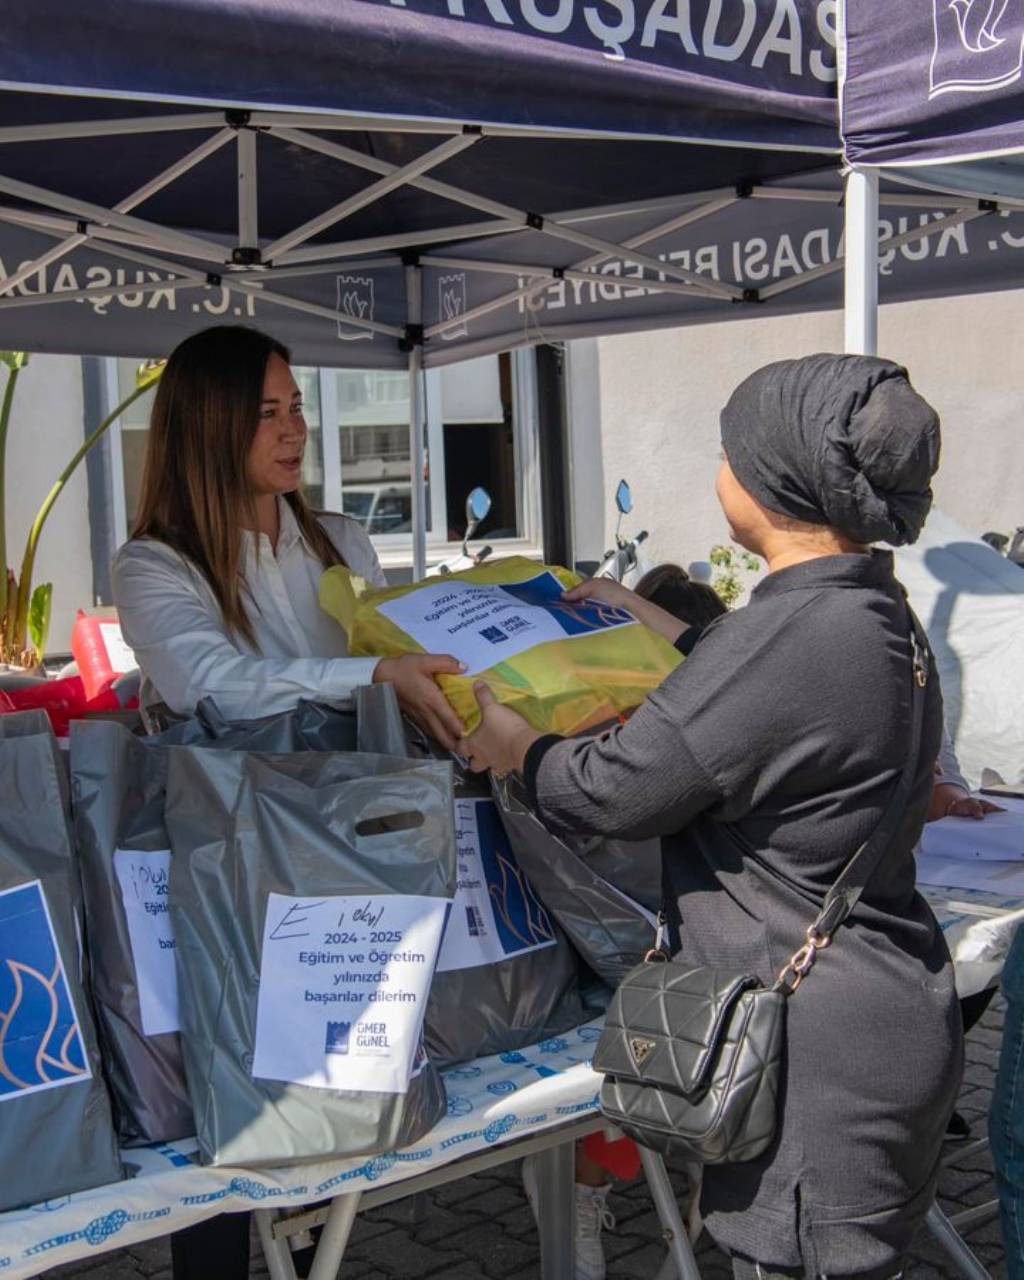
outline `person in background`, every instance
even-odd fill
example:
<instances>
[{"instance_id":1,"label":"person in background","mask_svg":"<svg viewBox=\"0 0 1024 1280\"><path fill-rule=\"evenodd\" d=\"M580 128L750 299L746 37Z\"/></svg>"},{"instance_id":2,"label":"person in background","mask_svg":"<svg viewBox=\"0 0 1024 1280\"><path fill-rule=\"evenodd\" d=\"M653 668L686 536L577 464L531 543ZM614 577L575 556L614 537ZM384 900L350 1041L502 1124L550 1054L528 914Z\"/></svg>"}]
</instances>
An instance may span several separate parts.
<instances>
[{"instance_id":1,"label":"person in background","mask_svg":"<svg viewBox=\"0 0 1024 1280\"><path fill-rule=\"evenodd\" d=\"M839 871L877 827L907 760L914 681L910 613L889 552L870 549L875 541L898 545L916 540L927 514L939 451L939 421L897 364L872 357L819 355L766 366L740 385L721 414L724 459L716 488L734 540L769 563L747 606L717 620L696 638L671 615L609 580L584 583L567 597L593 596L627 609L689 655L625 723L597 738L567 740L541 735L479 685L482 724L459 747L473 769L522 773L539 818L553 828L633 839L662 837L669 945L685 964L736 966L770 983L790 959ZM949 954L934 916L915 888L914 848L928 810L942 725L941 693L927 653L924 720L907 803L894 835L861 900L788 1004L785 1076L776 1139L754 1160L704 1169L701 1211L710 1234L730 1254L736 1280L815 1277L895 1280L913 1236L933 1201L942 1142L962 1070L962 1030Z\"/></svg>"},{"instance_id":2,"label":"person in background","mask_svg":"<svg viewBox=\"0 0 1024 1280\"><path fill-rule=\"evenodd\" d=\"M664 563L648 571L635 586L637 595L654 603L691 627L702 629L727 612L725 604L710 585L693 580L685 569L674 563Z\"/></svg>"},{"instance_id":3,"label":"person in background","mask_svg":"<svg viewBox=\"0 0 1024 1280\"><path fill-rule=\"evenodd\" d=\"M344 629L318 607L318 586L323 570L341 563L376 586L387 584L364 526L347 516L313 513L301 492L301 471L307 436L301 394L290 369L288 349L265 334L243 326L217 326L188 337L171 355L159 383L152 414L139 510L132 536L115 558L111 581L123 633L147 682L149 701L161 701L176 715L190 715L203 697L212 697L225 718L245 719L291 710L301 698L346 704L357 686L384 681L394 684L402 708L444 745L453 746L461 725L434 680L438 674L458 672L461 666L448 655L409 655L386 659L348 657Z\"/></svg>"},{"instance_id":4,"label":"person in background","mask_svg":"<svg viewBox=\"0 0 1024 1280\"><path fill-rule=\"evenodd\" d=\"M982 821L987 814L1001 811L1000 807L981 797L973 796L969 785L962 773L947 727L943 724L942 740L935 768L932 796L926 821L931 822L950 817ZM981 1019L995 995L997 987L989 987L982 991L959 999L964 1033L970 1031ZM945 1136L947 1142L963 1142L971 1136L970 1124L960 1111L955 1110L950 1117Z\"/></svg>"}]
</instances>

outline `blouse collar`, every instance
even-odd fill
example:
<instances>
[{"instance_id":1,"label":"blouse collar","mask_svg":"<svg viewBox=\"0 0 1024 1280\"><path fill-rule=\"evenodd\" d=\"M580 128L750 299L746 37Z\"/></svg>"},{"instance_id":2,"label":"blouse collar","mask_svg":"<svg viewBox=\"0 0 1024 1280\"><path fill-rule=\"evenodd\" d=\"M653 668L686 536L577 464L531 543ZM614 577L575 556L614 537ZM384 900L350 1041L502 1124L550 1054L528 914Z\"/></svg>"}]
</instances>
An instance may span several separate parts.
<instances>
[{"instance_id":1,"label":"blouse collar","mask_svg":"<svg viewBox=\"0 0 1024 1280\"><path fill-rule=\"evenodd\" d=\"M752 590L751 599L761 600L792 590L826 587L863 588L892 586L895 582L893 553L887 550L874 549L867 553L850 553L816 558L770 573Z\"/></svg>"}]
</instances>

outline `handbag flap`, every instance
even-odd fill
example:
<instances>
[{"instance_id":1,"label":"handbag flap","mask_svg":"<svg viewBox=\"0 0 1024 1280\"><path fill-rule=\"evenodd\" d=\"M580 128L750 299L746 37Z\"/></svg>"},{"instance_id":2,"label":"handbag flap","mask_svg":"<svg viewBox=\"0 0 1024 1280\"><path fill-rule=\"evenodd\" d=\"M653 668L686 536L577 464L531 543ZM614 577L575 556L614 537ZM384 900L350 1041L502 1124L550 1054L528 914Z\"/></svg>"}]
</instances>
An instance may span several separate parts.
<instances>
[{"instance_id":1,"label":"handbag flap","mask_svg":"<svg viewBox=\"0 0 1024 1280\"><path fill-rule=\"evenodd\" d=\"M730 1016L744 992L762 987L758 978L732 970L669 963L644 963L631 970L614 995L594 1057L594 1068L616 1078L632 1078L648 1084L669 1087L689 1096L707 1087L714 1060L728 1028Z\"/></svg>"}]
</instances>

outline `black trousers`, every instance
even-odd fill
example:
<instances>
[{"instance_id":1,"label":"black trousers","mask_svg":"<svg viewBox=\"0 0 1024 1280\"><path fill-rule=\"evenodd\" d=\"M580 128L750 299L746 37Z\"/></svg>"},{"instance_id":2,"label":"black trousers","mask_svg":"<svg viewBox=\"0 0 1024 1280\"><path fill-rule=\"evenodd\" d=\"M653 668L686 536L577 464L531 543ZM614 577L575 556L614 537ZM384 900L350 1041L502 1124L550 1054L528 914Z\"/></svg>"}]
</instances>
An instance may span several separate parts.
<instances>
[{"instance_id":1,"label":"black trousers","mask_svg":"<svg viewBox=\"0 0 1024 1280\"><path fill-rule=\"evenodd\" d=\"M173 1280L209 1280L212 1276L219 1280L249 1280L249 1261L250 1213L243 1212L220 1215L171 1234L172 1270Z\"/></svg>"}]
</instances>

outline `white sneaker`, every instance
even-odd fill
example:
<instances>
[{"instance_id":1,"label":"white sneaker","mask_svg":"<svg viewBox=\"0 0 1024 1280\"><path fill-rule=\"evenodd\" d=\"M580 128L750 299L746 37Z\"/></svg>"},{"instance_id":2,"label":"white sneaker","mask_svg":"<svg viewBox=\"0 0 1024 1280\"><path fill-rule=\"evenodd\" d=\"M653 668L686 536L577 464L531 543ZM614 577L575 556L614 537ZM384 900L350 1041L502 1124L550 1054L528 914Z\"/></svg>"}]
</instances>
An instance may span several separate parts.
<instances>
[{"instance_id":1,"label":"white sneaker","mask_svg":"<svg viewBox=\"0 0 1024 1280\"><path fill-rule=\"evenodd\" d=\"M615 1218L607 1208L606 1200L612 1184L594 1187L576 1183L575 1190L574 1280L606 1280L606 1265L601 1239L602 1229L615 1227ZM526 1156L522 1164L522 1180L527 1199L536 1220L538 1198L537 1185L536 1156Z\"/></svg>"}]
</instances>

